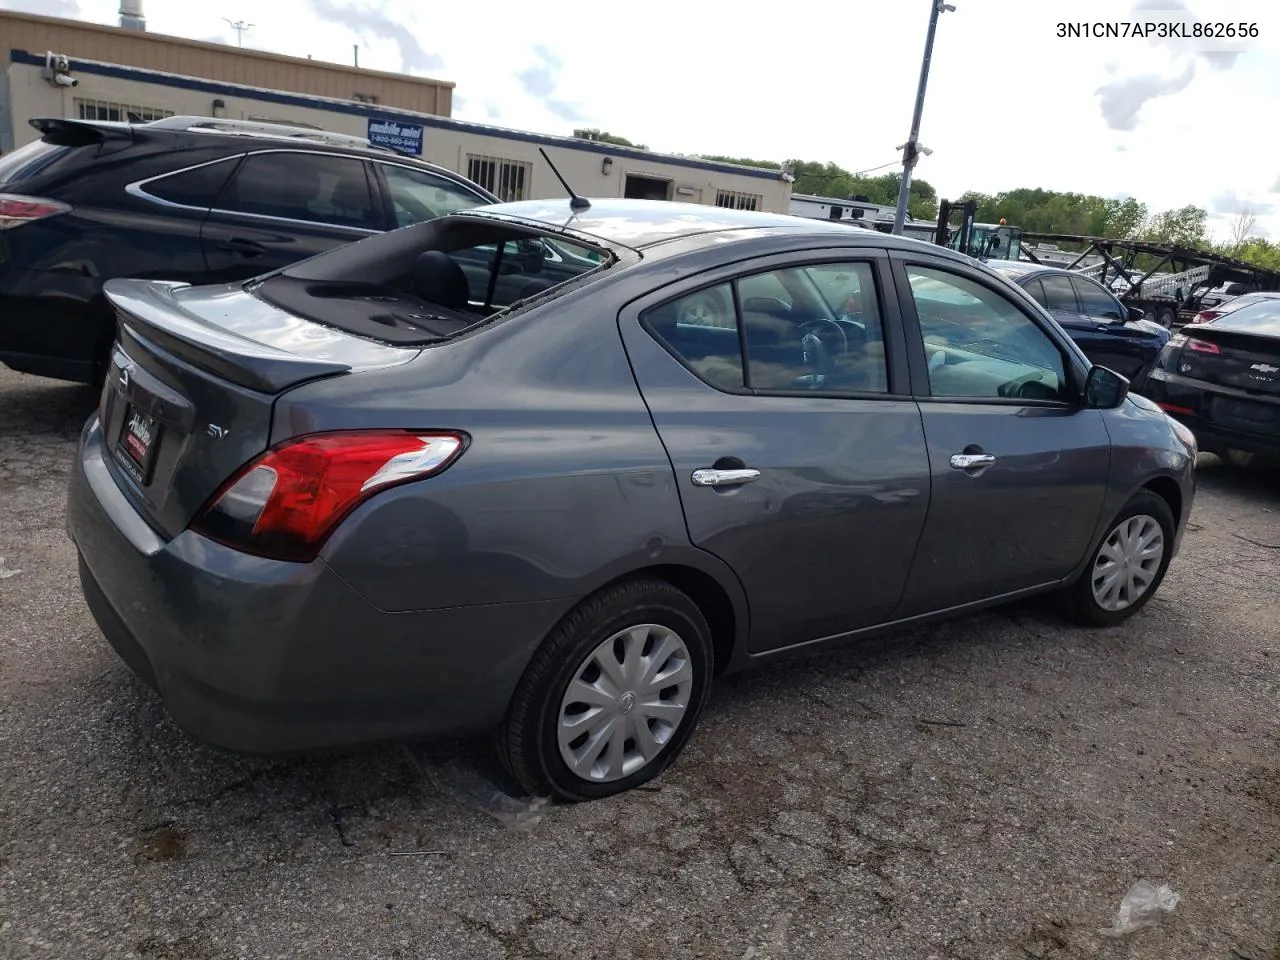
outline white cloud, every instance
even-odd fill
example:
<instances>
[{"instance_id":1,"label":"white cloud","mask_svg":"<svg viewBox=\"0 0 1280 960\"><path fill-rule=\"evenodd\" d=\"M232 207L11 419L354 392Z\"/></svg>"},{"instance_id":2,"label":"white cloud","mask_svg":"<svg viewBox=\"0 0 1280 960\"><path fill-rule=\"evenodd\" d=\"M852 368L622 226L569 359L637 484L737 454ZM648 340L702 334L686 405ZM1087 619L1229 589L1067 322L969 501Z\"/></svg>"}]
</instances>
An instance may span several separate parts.
<instances>
[{"instance_id":1,"label":"white cloud","mask_svg":"<svg viewBox=\"0 0 1280 960\"><path fill-rule=\"evenodd\" d=\"M801 12L769 8L758 15L729 0L654 0L615 18L508 0L484 4L417 4L409 0L230 0L213 8L180 0L144 0L150 30L194 37L226 34L222 16L251 21L244 45L350 64L353 43L361 43L361 66L428 74L457 83L458 118L545 132L568 133L575 126L596 126L664 151L836 162L849 169L866 169L893 160L908 131L931 0L850 3L845 0L811 0ZM1219 195L1258 196L1280 188L1272 152L1242 146L1236 135L1280 107L1280 5L1257 0L1186 0L1201 20L1257 22L1260 36L1236 56L1212 56L1151 41L1061 38L1057 22L1138 20L1144 15L1112 0L1080 0L1053 4L1029 0L955 0L959 9L940 18L920 139L934 151L916 170L949 198L971 189L990 193L1026 186L1110 196L1123 187L1155 210L1195 203L1207 207ZM113 24L119 0L75 0L83 18ZM1259 227L1280 234L1280 214L1259 217ZM0 0L0 6L41 6L40 0ZM1174 90L1145 79L1177 80Z\"/></svg>"}]
</instances>

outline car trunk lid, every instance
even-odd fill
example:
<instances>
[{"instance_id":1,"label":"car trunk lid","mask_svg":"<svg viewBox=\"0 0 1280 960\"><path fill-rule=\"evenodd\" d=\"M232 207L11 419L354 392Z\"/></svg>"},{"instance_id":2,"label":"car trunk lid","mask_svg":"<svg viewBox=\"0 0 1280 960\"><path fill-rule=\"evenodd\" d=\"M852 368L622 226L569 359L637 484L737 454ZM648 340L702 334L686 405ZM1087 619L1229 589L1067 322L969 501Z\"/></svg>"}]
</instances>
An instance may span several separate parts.
<instances>
[{"instance_id":1,"label":"car trunk lid","mask_svg":"<svg viewBox=\"0 0 1280 960\"><path fill-rule=\"evenodd\" d=\"M113 474L158 532L172 537L184 529L199 509L231 474L270 445L271 413L277 396L301 383L409 361L420 351L383 345L316 324L263 302L242 286L194 287L176 283L113 279L104 290L118 317L120 332L98 408Z\"/></svg>"},{"instance_id":2,"label":"car trunk lid","mask_svg":"<svg viewBox=\"0 0 1280 960\"><path fill-rule=\"evenodd\" d=\"M1183 347L1180 360L1180 373L1191 378L1248 392L1271 396L1280 395L1280 340L1223 329L1216 329L1211 322L1187 332L1187 340Z\"/></svg>"}]
</instances>

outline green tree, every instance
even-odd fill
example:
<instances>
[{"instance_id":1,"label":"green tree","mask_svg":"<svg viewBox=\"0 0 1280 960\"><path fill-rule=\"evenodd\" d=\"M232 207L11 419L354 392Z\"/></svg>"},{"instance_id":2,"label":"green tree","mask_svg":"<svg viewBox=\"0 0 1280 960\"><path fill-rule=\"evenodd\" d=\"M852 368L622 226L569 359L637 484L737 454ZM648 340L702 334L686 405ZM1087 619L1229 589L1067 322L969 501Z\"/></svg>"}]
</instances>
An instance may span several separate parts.
<instances>
[{"instance_id":1,"label":"green tree","mask_svg":"<svg viewBox=\"0 0 1280 960\"><path fill-rule=\"evenodd\" d=\"M1187 247L1202 247L1208 245L1207 228L1208 211L1193 205L1188 205L1180 208L1163 211L1150 218L1141 232L1142 239L1162 243L1175 244Z\"/></svg>"},{"instance_id":2,"label":"green tree","mask_svg":"<svg viewBox=\"0 0 1280 960\"><path fill-rule=\"evenodd\" d=\"M572 131L575 138L644 150L649 149L646 145L634 142L626 138L609 133L596 128L577 128Z\"/></svg>"}]
</instances>

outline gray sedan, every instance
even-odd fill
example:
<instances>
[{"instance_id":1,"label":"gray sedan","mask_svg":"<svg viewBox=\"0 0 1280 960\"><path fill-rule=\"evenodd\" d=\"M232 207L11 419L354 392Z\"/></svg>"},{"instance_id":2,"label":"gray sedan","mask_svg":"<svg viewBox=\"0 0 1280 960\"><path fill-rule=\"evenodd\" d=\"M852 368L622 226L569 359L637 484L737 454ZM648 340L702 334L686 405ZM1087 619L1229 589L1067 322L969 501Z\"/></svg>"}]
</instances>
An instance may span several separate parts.
<instances>
[{"instance_id":1,"label":"gray sedan","mask_svg":"<svg viewBox=\"0 0 1280 960\"><path fill-rule=\"evenodd\" d=\"M639 785L664 769L691 736L714 674L1038 593L1053 593L1082 624L1117 624L1149 602L1177 550L1193 503L1195 443L1187 430L1086 357L1032 297L975 261L934 245L797 218L658 202L604 200L576 210L566 201L525 202L475 209L364 240L243 284L212 287L117 279L106 286L122 330L98 412L86 423L70 487L69 520L86 598L106 637L191 734L231 749L266 753L495 730L505 765L528 791L587 800Z\"/></svg>"}]
</instances>

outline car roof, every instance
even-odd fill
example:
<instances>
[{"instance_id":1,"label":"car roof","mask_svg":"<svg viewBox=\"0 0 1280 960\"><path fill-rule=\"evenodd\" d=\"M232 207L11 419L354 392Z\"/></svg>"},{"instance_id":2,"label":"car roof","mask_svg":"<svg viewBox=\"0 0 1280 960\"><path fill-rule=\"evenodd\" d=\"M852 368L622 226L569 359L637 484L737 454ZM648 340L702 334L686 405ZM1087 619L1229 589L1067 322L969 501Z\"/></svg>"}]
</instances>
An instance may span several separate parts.
<instances>
[{"instance_id":1,"label":"car roof","mask_svg":"<svg viewBox=\"0 0 1280 960\"><path fill-rule=\"evenodd\" d=\"M1033 273L1068 273L1072 272L1060 268L1031 263L1024 261L1015 261L992 259L985 262L988 267L1011 278L1021 278Z\"/></svg>"},{"instance_id":2,"label":"car roof","mask_svg":"<svg viewBox=\"0 0 1280 960\"><path fill-rule=\"evenodd\" d=\"M590 208L572 211L569 198L561 199L520 201L491 205L456 215L510 218L547 225L598 238L612 244L638 250L658 243L700 235L763 228L784 229L793 234L836 235L846 238L889 238L875 231L854 231L833 222L795 216L733 209L682 202L609 198L590 200Z\"/></svg>"}]
</instances>

